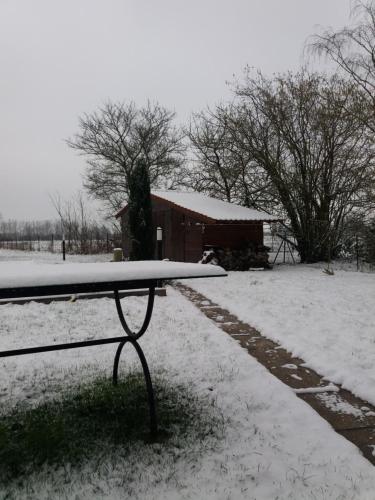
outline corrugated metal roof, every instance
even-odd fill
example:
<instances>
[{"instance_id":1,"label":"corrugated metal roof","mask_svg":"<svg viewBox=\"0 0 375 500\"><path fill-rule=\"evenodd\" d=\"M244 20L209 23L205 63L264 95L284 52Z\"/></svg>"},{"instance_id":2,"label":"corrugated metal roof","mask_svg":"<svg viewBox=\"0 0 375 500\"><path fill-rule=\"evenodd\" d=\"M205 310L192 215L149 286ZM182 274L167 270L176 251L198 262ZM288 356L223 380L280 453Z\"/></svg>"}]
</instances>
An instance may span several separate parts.
<instances>
[{"instance_id":1,"label":"corrugated metal roof","mask_svg":"<svg viewBox=\"0 0 375 500\"><path fill-rule=\"evenodd\" d=\"M264 221L268 222L280 220L280 218L257 210L248 208L213 198L197 192L188 192L169 190L164 191L160 190L152 190L151 193L156 196L172 203L185 209L218 221Z\"/></svg>"}]
</instances>

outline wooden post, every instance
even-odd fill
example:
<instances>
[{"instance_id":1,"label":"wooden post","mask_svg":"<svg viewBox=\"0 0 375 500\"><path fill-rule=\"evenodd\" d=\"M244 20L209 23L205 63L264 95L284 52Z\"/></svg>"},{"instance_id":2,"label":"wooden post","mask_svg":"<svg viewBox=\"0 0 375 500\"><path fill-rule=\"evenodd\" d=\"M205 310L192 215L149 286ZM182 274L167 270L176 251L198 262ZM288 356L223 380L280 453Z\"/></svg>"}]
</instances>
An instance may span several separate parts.
<instances>
[{"instance_id":1,"label":"wooden post","mask_svg":"<svg viewBox=\"0 0 375 500\"><path fill-rule=\"evenodd\" d=\"M358 235L357 233L355 238L356 242L356 260L357 272L359 269L359 246L358 239Z\"/></svg>"},{"instance_id":2,"label":"wooden post","mask_svg":"<svg viewBox=\"0 0 375 500\"><path fill-rule=\"evenodd\" d=\"M66 259L66 253L65 240L65 236L63 233L62 245L62 249L63 261L67 260Z\"/></svg>"}]
</instances>

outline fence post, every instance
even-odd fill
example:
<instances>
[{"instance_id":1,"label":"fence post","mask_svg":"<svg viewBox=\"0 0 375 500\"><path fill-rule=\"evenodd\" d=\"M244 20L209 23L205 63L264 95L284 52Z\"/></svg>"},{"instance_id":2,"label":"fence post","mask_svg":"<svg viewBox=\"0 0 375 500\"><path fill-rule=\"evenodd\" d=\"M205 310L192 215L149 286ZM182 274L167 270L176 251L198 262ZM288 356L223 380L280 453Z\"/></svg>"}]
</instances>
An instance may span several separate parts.
<instances>
[{"instance_id":1,"label":"fence post","mask_svg":"<svg viewBox=\"0 0 375 500\"><path fill-rule=\"evenodd\" d=\"M358 239L358 235L357 233L355 238L356 242L356 260L357 272L359 269L359 248Z\"/></svg>"},{"instance_id":2,"label":"fence post","mask_svg":"<svg viewBox=\"0 0 375 500\"><path fill-rule=\"evenodd\" d=\"M62 249L63 261L65 261L66 257L65 239L65 235L63 233L62 245Z\"/></svg>"}]
</instances>

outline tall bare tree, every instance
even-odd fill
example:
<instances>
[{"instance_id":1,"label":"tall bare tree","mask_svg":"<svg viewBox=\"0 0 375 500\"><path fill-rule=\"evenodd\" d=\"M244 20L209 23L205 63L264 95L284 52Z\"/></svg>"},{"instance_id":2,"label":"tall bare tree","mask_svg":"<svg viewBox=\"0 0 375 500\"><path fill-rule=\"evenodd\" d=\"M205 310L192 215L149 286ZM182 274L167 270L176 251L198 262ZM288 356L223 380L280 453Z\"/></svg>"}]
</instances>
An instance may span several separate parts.
<instances>
[{"instance_id":1,"label":"tall bare tree","mask_svg":"<svg viewBox=\"0 0 375 500\"><path fill-rule=\"evenodd\" d=\"M228 105L219 105L214 108L193 115L187 133L194 159L188 178L189 185L198 191L203 191L215 197L223 199L229 202L235 202L250 207L265 209L269 208L274 198L272 194L272 186L267 174L253 159L252 152L238 143L236 135L231 124L236 121L238 114L238 107L234 104Z\"/></svg>"},{"instance_id":2,"label":"tall bare tree","mask_svg":"<svg viewBox=\"0 0 375 500\"><path fill-rule=\"evenodd\" d=\"M355 82L362 91L361 97L365 101L369 102L370 106L365 105L361 107L360 112L373 132L375 132L375 3L373 0L364 2L358 0L355 4L352 12L353 22L351 26L347 26L337 31L330 29L313 36L308 47L320 55L325 55L334 61L341 70Z\"/></svg>"},{"instance_id":3,"label":"tall bare tree","mask_svg":"<svg viewBox=\"0 0 375 500\"><path fill-rule=\"evenodd\" d=\"M79 121L79 132L72 138L67 141L68 145L87 158L87 168L85 180L85 186L90 194L99 199L103 200L111 212L118 209L129 196L129 179L139 158L143 158L149 171L151 186L171 185L177 170L181 166L183 149L182 140L182 135L173 124L174 113L159 105L148 103L145 107L139 108L132 102L128 104L107 102L104 106L97 111L90 114L84 114Z\"/></svg>"},{"instance_id":4,"label":"tall bare tree","mask_svg":"<svg viewBox=\"0 0 375 500\"><path fill-rule=\"evenodd\" d=\"M222 198L229 202L233 201L235 197L236 186L240 174L239 165L234 164L231 152L231 140L229 130L226 125L226 121L220 113L209 109L199 113L193 114L187 133L194 158L194 166L191 171L189 182L193 181L193 185L196 190L206 192L219 198Z\"/></svg>"},{"instance_id":5,"label":"tall bare tree","mask_svg":"<svg viewBox=\"0 0 375 500\"><path fill-rule=\"evenodd\" d=\"M231 125L239 143L267 173L275 188L297 242L297 247L303 262L312 262L333 257L338 250L345 217L355 209L362 208L366 201L366 191L368 184L374 182L374 150L370 132L353 108L357 107L358 95L357 86L336 76L328 78L303 71L296 75L288 74L268 79L259 74L254 76L248 71L244 81L237 86L236 93L242 102L238 116Z\"/></svg>"}]
</instances>

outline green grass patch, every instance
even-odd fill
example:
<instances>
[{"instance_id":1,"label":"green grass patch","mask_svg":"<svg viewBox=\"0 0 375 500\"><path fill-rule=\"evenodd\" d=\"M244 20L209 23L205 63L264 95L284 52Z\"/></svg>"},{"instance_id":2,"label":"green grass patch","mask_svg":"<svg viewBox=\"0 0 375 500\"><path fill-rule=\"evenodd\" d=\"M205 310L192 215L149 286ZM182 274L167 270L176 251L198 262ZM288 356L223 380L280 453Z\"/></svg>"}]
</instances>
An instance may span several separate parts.
<instances>
[{"instance_id":1,"label":"green grass patch","mask_svg":"<svg viewBox=\"0 0 375 500\"><path fill-rule=\"evenodd\" d=\"M32 409L21 403L9 413L0 415L0 483L5 484L38 471L43 465L56 466L64 464L78 464L88 461L96 454L100 455L116 447L121 447L122 452L131 452L131 444L137 441L143 441L145 446L149 446L149 411L143 374L133 374L128 376L115 387L110 380L102 377L89 383L73 388L58 399L44 402ZM215 435L218 428L218 420L212 415L209 398L198 398L185 386L172 386L161 378L155 378L154 385L157 402L157 413L160 432L158 438L163 446L168 446L168 438L172 436L174 444L194 435L194 439L203 440L209 435Z\"/></svg>"}]
</instances>

